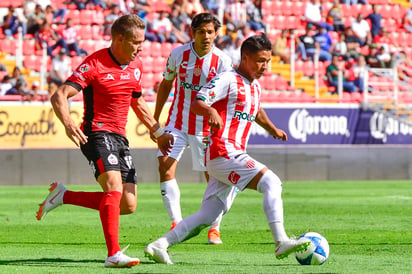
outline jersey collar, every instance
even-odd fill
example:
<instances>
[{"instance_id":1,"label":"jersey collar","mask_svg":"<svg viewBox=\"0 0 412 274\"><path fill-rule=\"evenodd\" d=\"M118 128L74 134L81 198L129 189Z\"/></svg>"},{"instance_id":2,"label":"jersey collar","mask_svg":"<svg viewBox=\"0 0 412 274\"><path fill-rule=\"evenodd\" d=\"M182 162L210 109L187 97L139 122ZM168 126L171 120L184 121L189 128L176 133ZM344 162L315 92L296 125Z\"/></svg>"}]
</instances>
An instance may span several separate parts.
<instances>
[{"instance_id":1,"label":"jersey collar","mask_svg":"<svg viewBox=\"0 0 412 274\"><path fill-rule=\"evenodd\" d=\"M126 69L130 63L129 61L128 63L123 65L119 63L115 57L114 56L110 48L108 48L108 52L113 61L123 69Z\"/></svg>"}]
</instances>

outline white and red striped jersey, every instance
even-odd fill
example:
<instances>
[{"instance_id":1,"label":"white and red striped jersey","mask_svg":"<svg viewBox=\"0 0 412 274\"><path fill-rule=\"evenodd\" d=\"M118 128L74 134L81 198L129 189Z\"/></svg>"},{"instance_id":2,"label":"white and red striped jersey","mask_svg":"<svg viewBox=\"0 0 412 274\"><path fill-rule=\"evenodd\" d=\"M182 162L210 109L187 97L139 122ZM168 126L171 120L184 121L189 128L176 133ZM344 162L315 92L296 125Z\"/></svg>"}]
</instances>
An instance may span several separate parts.
<instances>
[{"instance_id":1,"label":"white and red striped jersey","mask_svg":"<svg viewBox=\"0 0 412 274\"><path fill-rule=\"evenodd\" d=\"M243 154L246 150L247 144L249 139L251 126L255 119L260 107L261 87L257 80L251 82L233 70L218 75L214 78L206 85L200 91L197 96L198 99L204 100L206 104L215 108L221 116L223 120L224 126L219 130L212 128L209 137L209 146L206 153L206 159L211 160L220 156L226 157L238 152Z\"/></svg>"},{"instance_id":2,"label":"white and red striped jersey","mask_svg":"<svg viewBox=\"0 0 412 274\"><path fill-rule=\"evenodd\" d=\"M190 111L190 107L191 103L195 98L199 90L209 81L218 74L232 69L232 63L230 58L219 49L215 47L206 55L199 57L196 53L193 47L193 43L188 43L173 49L169 57L163 76L167 80L172 80L176 78L175 93L169 113L166 125L171 126L181 131L190 135L201 135L205 136L209 134L209 128L206 119L201 116L197 116Z\"/></svg>"}]
</instances>

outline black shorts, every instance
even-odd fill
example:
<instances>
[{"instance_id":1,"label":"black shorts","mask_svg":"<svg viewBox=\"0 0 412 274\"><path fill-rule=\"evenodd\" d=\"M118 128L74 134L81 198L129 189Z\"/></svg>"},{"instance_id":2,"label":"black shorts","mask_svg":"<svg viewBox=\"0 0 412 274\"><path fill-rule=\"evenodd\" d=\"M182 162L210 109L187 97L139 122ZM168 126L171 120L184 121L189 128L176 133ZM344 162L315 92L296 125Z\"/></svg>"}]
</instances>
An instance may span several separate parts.
<instances>
[{"instance_id":1,"label":"black shorts","mask_svg":"<svg viewBox=\"0 0 412 274\"><path fill-rule=\"evenodd\" d=\"M88 141L85 145L81 145L81 150L89 162L90 167L93 169L96 180L99 175L107 171L114 170L121 171L122 182L135 183L137 182L136 170L130 152L128 140L123 136L119 134L99 131L101 132L93 132L88 135Z\"/></svg>"}]
</instances>

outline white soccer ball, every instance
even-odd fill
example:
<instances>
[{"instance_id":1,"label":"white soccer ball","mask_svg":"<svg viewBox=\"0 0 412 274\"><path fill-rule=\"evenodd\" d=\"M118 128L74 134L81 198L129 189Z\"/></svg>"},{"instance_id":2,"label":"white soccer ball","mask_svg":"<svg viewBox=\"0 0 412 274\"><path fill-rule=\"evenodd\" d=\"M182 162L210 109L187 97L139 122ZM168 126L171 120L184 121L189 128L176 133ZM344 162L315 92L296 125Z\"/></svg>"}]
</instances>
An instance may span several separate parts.
<instances>
[{"instance_id":1,"label":"white soccer ball","mask_svg":"<svg viewBox=\"0 0 412 274\"><path fill-rule=\"evenodd\" d=\"M325 237L320 234L316 232L308 232L303 234L298 238L306 238L311 240L309 247L304 250L295 252L295 256L298 262L302 265L320 265L324 263L327 259L329 255L329 246L328 242Z\"/></svg>"}]
</instances>

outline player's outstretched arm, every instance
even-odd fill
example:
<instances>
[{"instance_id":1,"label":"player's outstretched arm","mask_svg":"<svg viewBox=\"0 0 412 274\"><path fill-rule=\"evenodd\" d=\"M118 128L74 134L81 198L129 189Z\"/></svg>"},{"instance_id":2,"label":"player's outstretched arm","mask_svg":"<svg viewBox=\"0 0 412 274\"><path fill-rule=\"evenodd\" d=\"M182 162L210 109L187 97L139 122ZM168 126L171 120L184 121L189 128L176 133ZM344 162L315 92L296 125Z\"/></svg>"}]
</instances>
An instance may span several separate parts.
<instances>
[{"instance_id":1,"label":"player's outstretched arm","mask_svg":"<svg viewBox=\"0 0 412 274\"><path fill-rule=\"evenodd\" d=\"M163 108L167 100L171 90L172 89L174 80L169 80L163 79L161 83L160 84L158 92L157 91L155 110L154 115L153 115L155 120L158 121L161 114Z\"/></svg>"},{"instance_id":2,"label":"player's outstretched arm","mask_svg":"<svg viewBox=\"0 0 412 274\"><path fill-rule=\"evenodd\" d=\"M54 112L58 118L62 123L65 127L66 135L79 147L80 144L84 144L87 142L87 138L82 131L74 122L71 118L70 113L68 102L68 98L69 98L77 94L79 91L73 87L64 83L52 96L50 100L54 110Z\"/></svg>"},{"instance_id":3,"label":"player's outstretched arm","mask_svg":"<svg viewBox=\"0 0 412 274\"><path fill-rule=\"evenodd\" d=\"M209 106L201 99L196 99L192 102L190 110L194 113L194 114L202 116L206 116L208 119L208 123L211 127L219 129L223 127L223 121L221 117L215 108Z\"/></svg>"},{"instance_id":4,"label":"player's outstretched arm","mask_svg":"<svg viewBox=\"0 0 412 274\"><path fill-rule=\"evenodd\" d=\"M159 124L154 118L146 102L142 96L136 99L132 98L131 106L136 115L149 130L153 134L157 141L158 147L165 156L169 152L174 143L174 139L172 135L168 133L164 132L164 131Z\"/></svg>"},{"instance_id":5,"label":"player's outstretched arm","mask_svg":"<svg viewBox=\"0 0 412 274\"><path fill-rule=\"evenodd\" d=\"M284 141L287 141L287 134L282 130L277 128L271 121L267 115L263 108L260 108L255 120L258 124L271 134L275 139L280 139Z\"/></svg>"}]
</instances>

